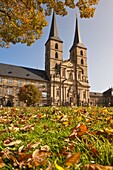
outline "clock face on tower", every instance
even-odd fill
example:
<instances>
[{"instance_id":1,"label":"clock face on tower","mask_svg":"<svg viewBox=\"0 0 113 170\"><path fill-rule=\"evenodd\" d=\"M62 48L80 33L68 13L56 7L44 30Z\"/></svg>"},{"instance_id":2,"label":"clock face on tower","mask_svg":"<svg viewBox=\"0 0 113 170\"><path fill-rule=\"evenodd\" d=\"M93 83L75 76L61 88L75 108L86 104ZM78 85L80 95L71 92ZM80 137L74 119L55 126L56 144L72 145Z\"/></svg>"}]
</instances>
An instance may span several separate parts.
<instances>
[{"instance_id":1,"label":"clock face on tower","mask_svg":"<svg viewBox=\"0 0 113 170\"><path fill-rule=\"evenodd\" d=\"M69 62L68 66L71 67L72 67L72 63Z\"/></svg>"}]
</instances>

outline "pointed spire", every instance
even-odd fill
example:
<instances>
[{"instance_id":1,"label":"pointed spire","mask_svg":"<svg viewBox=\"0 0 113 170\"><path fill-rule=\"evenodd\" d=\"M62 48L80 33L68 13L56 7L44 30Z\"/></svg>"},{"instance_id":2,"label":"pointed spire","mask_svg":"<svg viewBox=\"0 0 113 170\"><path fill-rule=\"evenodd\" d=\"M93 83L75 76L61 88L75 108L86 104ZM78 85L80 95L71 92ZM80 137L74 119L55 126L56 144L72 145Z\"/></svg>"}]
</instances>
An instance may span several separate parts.
<instances>
[{"instance_id":1,"label":"pointed spire","mask_svg":"<svg viewBox=\"0 0 113 170\"><path fill-rule=\"evenodd\" d=\"M78 18L76 14L76 23L75 34L73 44L70 50L71 50L75 47L77 46L85 48L84 44L83 44L81 39L79 27L78 22Z\"/></svg>"},{"instance_id":2,"label":"pointed spire","mask_svg":"<svg viewBox=\"0 0 113 170\"><path fill-rule=\"evenodd\" d=\"M73 44L83 43L82 42L80 35L80 32L78 22L78 18L76 13L76 27L74 40Z\"/></svg>"},{"instance_id":3,"label":"pointed spire","mask_svg":"<svg viewBox=\"0 0 113 170\"><path fill-rule=\"evenodd\" d=\"M52 20L50 32L49 37L50 38L51 37L55 37L53 36L58 37L58 33L56 21L56 17L54 11L53 13Z\"/></svg>"},{"instance_id":4,"label":"pointed spire","mask_svg":"<svg viewBox=\"0 0 113 170\"><path fill-rule=\"evenodd\" d=\"M57 41L64 42L59 38L58 34L58 31L56 21L56 16L53 10L53 14L52 18L50 31L48 40L52 39Z\"/></svg>"}]
</instances>

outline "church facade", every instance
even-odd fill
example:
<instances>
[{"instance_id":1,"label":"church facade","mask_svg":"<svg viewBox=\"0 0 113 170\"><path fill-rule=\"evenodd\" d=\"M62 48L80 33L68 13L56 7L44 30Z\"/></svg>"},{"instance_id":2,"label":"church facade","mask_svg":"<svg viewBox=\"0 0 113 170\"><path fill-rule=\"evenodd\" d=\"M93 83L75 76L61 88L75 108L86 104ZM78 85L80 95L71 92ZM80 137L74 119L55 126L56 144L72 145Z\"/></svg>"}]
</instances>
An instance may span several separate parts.
<instances>
[{"instance_id":1,"label":"church facade","mask_svg":"<svg viewBox=\"0 0 113 170\"><path fill-rule=\"evenodd\" d=\"M57 27L55 14L53 13L50 32L49 37L45 45L45 50L46 48L45 55L45 70L47 74L50 81L49 82L49 95L51 99L51 105L88 105L89 101L89 84L88 79L87 60L87 49L84 45L81 40L77 16L76 19L76 25L74 39L72 47L70 49L70 56L68 60L63 60L63 41L59 38Z\"/></svg>"},{"instance_id":2,"label":"church facade","mask_svg":"<svg viewBox=\"0 0 113 170\"><path fill-rule=\"evenodd\" d=\"M88 80L88 76L87 55L87 49L83 43L80 36L80 33L77 16L76 21L75 33L73 37L74 38L73 43L70 49L70 55L68 60L63 60L63 42L60 38L58 34L56 19L55 13L53 12L50 31L48 39L45 45L45 70L41 70L30 68L24 67L5 64L0 63L0 103L3 105L7 105L8 102L12 103L12 105L23 105L18 100L17 94L20 87L26 84L35 84L42 93L42 99L40 105L89 105L90 99L90 95L89 88L90 88Z\"/></svg>"}]
</instances>

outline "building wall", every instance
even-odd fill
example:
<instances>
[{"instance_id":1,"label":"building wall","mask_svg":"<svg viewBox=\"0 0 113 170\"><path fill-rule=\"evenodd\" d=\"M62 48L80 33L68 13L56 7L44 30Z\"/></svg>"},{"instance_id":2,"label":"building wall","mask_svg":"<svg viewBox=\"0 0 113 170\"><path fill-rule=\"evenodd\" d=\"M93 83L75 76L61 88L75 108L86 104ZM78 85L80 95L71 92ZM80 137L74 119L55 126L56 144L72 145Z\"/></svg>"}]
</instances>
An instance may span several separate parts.
<instances>
[{"instance_id":1,"label":"building wall","mask_svg":"<svg viewBox=\"0 0 113 170\"><path fill-rule=\"evenodd\" d=\"M47 95L47 84L48 86L47 82L36 81L34 80L21 79L10 77L6 77L0 76L0 104L4 105L5 107L7 104L9 100L11 103L11 105L17 106L21 105L19 106L25 105L21 102L19 102L17 94L19 92L19 88L27 84L33 84L41 91L42 95L41 105L47 105L48 96Z\"/></svg>"}]
</instances>

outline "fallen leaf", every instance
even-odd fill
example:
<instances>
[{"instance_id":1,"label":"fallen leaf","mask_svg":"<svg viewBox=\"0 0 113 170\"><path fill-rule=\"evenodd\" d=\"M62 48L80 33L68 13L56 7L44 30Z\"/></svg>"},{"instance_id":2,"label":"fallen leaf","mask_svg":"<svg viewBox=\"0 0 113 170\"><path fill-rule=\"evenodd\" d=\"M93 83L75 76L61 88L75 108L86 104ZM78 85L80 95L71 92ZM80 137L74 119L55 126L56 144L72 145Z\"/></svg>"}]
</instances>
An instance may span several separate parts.
<instances>
[{"instance_id":1,"label":"fallen leaf","mask_svg":"<svg viewBox=\"0 0 113 170\"><path fill-rule=\"evenodd\" d=\"M0 156L0 168L2 168L6 165L5 164Z\"/></svg>"},{"instance_id":2,"label":"fallen leaf","mask_svg":"<svg viewBox=\"0 0 113 170\"><path fill-rule=\"evenodd\" d=\"M69 137L70 138L75 138L77 135L77 137L81 137L84 133L86 133L87 128L85 124L81 123L83 124L79 124L73 128L71 133Z\"/></svg>"},{"instance_id":3,"label":"fallen leaf","mask_svg":"<svg viewBox=\"0 0 113 170\"><path fill-rule=\"evenodd\" d=\"M55 164L51 164L45 169L48 170L52 170L54 165Z\"/></svg>"},{"instance_id":4,"label":"fallen leaf","mask_svg":"<svg viewBox=\"0 0 113 170\"><path fill-rule=\"evenodd\" d=\"M83 170L113 170L113 167L111 166L104 166L97 164L92 164L88 165L90 164L85 164L83 168Z\"/></svg>"},{"instance_id":5,"label":"fallen leaf","mask_svg":"<svg viewBox=\"0 0 113 170\"><path fill-rule=\"evenodd\" d=\"M32 160L33 164L33 165L37 166L41 165L45 165L47 163L46 158L51 155L51 153L47 151L42 151L37 149L33 152L32 157L33 162Z\"/></svg>"},{"instance_id":6,"label":"fallen leaf","mask_svg":"<svg viewBox=\"0 0 113 170\"><path fill-rule=\"evenodd\" d=\"M106 128L105 130L104 128L105 132L113 134L113 129L108 129Z\"/></svg>"},{"instance_id":7,"label":"fallen leaf","mask_svg":"<svg viewBox=\"0 0 113 170\"><path fill-rule=\"evenodd\" d=\"M80 152L77 153L69 157L66 161L66 165L69 166L75 166L78 162L79 164L80 158Z\"/></svg>"},{"instance_id":8,"label":"fallen leaf","mask_svg":"<svg viewBox=\"0 0 113 170\"><path fill-rule=\"evenodd\" d=\"M54 162L54 164L57 170L64 170L64 168L63 168L56 163L56 159Z\"/></svg>"},{"instance_id":9,"label":"fallen leaf","mask_svg":"<svg viewBox=\"0 0 113 170\"><path fill-rule=\"evenodd\" d=\"M96 156L99 156L99 153L97 149L93 147L91 149L92 153Z\"/></svg>"},{"instance_id":10,"label":"fallen leaf","mask_svg":"<svg viewBox=\"0 0 113 170\"><path fill-rule=\"evenodd\" d=\"M17 141L13 141L9 143L4 143L5 146L10 146L17 145L21 143L21 140L15 140Z\"/></svg>"},{"instance_id":11,"label":"fallen leaf","mask_svg":"<svg viewBox=\"0 0 113 170\"><path fill-rule=\"evenodd\" d=\"M45 146L41 146L41 150L44 151L49 151L50 149L51 148L47 145L43 145Z\"/></svg>"},{"instance_id":12,"label":"fallen leaf","mask_svg":"<svg viewBox=\"0 0 113 170\"><path fill-rule=\"evenodd\" d=\"M29 148L35 148L40 144L42 143L39 141L34 144L31 143L26 146Z\"/></svg>"},{"instance_id":13,"label":"fallen leaf","mask_svg":"<svg viewBox=\"0 0 113 170\"><path fill-rule=\"evenodd\" d=\"M21 153L24 147L24 145L23 145L19 147L18 152Z\"/></svg>"}]
</instances>

